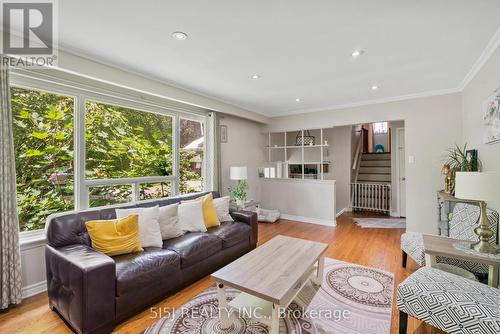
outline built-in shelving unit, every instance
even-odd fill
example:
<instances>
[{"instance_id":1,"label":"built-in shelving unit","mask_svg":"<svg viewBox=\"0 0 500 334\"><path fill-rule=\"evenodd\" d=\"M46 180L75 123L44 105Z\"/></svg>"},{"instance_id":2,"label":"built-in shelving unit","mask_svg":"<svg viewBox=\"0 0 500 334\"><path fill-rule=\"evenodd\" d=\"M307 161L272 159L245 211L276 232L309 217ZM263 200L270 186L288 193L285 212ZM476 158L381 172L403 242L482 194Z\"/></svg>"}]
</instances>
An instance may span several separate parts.
<instances>
[{"instance_id":1,"label":"built-in shelving unit","mask_svg":"<svg viewBox=\"0 0 500 334\"><path fill-rule=\"evenodd\" d=\"M330 145L325 135L325 129L317 129L301 130L281 132L268 132L268 144L264 147L267 151L268 159L268 167L263 167L263 170L259 172L262 177L275 178L314 179L319 179L323 180L330 169L330 155L328 149Z\"/></svg>"}]
</instances>

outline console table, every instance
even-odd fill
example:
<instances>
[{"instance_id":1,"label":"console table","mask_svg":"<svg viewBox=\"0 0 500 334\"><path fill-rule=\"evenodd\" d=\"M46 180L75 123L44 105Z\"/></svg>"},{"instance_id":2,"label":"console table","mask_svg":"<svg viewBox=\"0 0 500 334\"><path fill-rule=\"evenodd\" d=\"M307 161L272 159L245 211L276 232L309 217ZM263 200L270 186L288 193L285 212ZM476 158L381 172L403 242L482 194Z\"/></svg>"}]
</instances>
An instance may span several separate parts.
<instances>
[{"instance_id":1,"label":"console table","mask_svg":"<svg viewBox=\"0 0 500 334\"><path fill-rule=\"evenodd\" d=\"M489 266L488 285L494 287L498 287L498 279L500 260L498 257L490 257L469 253L455 248L454 243L473 243L471 242L439 236L427 235L423 234L423 241L426 266L434 267L436 264L436 256L441 256L474 262L487 264Z\"/></svg>"},{"instance_id":2,"label":"console table","mask_svg":"<svg viewBox=\"0 0 500 334\"><path fill-rule=\"evenodd\" d=\"M438 230L438 234L444 236L449 236L449 223L451 219L451 215L455 206L458 201L455 197L447 193L440 189L437 193L437 198Z\"/></svg>"}]
</instances>

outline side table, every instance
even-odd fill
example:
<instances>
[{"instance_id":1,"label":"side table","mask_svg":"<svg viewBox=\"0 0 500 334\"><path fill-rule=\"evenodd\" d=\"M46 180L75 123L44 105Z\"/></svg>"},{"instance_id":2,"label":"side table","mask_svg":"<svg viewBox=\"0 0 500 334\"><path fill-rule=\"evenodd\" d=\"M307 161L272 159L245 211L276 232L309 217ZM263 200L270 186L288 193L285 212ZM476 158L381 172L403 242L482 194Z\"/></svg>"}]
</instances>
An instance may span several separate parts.
<instances>
[{"instance_id":1,"label":"side table","mask_svg":"<svg viewBox=\"0 0 500 334\"><path fill-rule=\"evenodd\" d=\"M471 243L473 242L455 239L447 237L430 235L423 235L423 240L426 266L435 267L436 265L436 256L442 256L486 264L489 266L488 281L488 285L494 287L498 287L498 279L500 263L500 256L496 257L492 257L475 254L471 252L466 252L455 248L454 243Z\"/></svg>"},{"instance_id":2,"label":"side table","mask_svg":"<svg viewBox=\"0 0 500 334\"><path fill-rule=\"evenodd\" d=\"M238 208L235 201L231 201L230 204L230 209L235 210L240 209L248 211L256 211L256 209L260 206L260 202L257 202L253 200L247 200L249 201L245 201L242 207Z\"/></svg>"}]
</instances>

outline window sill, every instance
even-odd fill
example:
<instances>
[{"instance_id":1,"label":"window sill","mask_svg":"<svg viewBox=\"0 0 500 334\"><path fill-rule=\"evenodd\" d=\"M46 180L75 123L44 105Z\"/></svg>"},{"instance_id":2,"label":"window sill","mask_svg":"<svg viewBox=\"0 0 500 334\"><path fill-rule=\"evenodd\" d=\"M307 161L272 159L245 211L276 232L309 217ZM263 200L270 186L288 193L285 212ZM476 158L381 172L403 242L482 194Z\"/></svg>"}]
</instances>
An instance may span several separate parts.
<instances>
[{"instance_id":1,"label":"window sill","mask_svg":"<svg viewBox=\"0 0 500 334\"><path fill-rule=\"evenodd\" d=\"M19 239L20 247L22 250L34 248L39 247L45 244L46 242L46 237L44 228L39 230L22 232L19 233Z\"/></svg>"}]
</instances>

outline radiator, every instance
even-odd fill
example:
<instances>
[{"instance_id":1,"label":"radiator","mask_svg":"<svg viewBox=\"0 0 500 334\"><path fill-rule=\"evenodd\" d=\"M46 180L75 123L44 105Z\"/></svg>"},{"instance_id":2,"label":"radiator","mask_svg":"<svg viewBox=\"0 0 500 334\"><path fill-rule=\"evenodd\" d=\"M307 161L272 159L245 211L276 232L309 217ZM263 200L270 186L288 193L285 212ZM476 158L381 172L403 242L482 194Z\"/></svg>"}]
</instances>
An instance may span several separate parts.
<instances>
[{"instance_id":1,"label":"radiator","mask_svg":"<svg viewBox=\"0 0 500 334\"><path fill-rule=\"evenodd\" d=\"M352 209L387 212L391 212L391 185L385 184L356 183L351 183L351 207Z\"/></svg>"}]
</instances>

